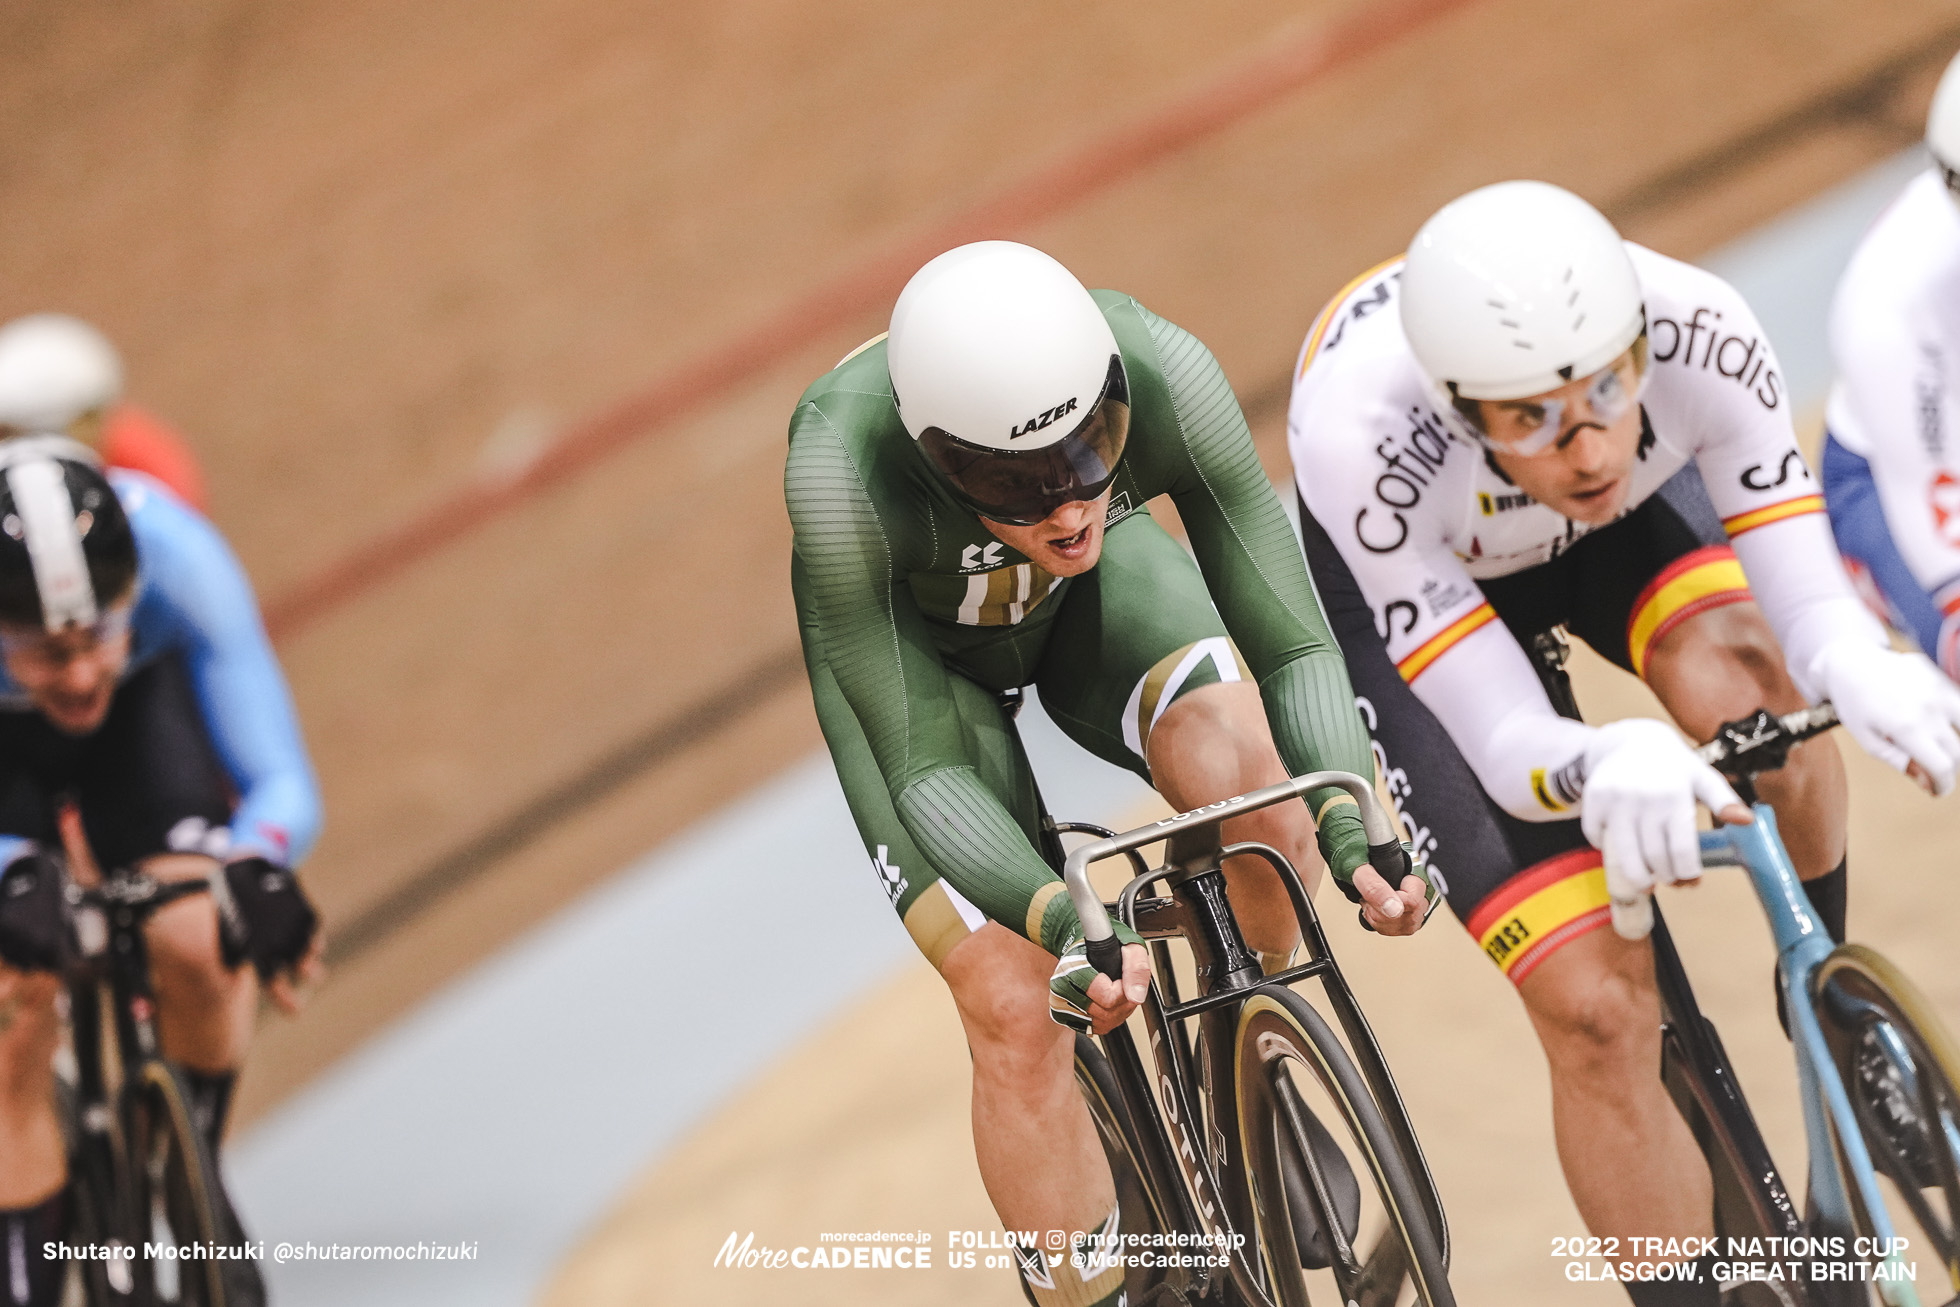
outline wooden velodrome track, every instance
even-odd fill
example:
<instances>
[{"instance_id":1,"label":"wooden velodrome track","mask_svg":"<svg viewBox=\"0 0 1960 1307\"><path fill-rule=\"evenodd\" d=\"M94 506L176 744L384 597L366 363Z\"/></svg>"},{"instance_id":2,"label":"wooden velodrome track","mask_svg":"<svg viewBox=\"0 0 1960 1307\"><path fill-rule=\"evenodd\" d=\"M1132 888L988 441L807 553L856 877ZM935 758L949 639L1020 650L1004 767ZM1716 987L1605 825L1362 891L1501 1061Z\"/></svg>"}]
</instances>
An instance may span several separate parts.
<instances>
[{"instance_id":1,"label":"wooden velodrome track","mask_svg":"<svg viewBox=\"0 0 1960 1307\"><path fill-rule=\"evenodd\" d=\"M1434 206L1472 185L1509 176L1543 176L1593 197L1632 237L1685 257L1704 251L1915 139L1933 77L1960 39L1960 6L1926 0L1577 6L1553 0L1317 0L1286 12L1134 2L932 8L877 0L628 6L591 0L428 0L420 5L160 3L0 9L0 315L58 306L101 322L126 348L137 398L183 425L208 467L217 515L261 586L326 786L330 825L308 877L337 937L337 972L302 1022L267 1026L240 1104L248 1120L444 981L699 814L819 745L794 655L779 482L784 421L800 387L881 323L902 278L938 247L991 234L1039 243L1093 284L1121 286L1210 342L1239 388L1272 469L1279 470L1286 371L1311 313L1349 275L1397 249ZM1489 977L1409 1003L1378 999L1392 1054L1438 1027L1503 1048L1517 1078L1491 1084L1516 1147L1438 1166L1499 1223L1504 1202L1558 1198L1540 1114L1517 1109L1543 1082L1516 1006ZM838 1035L937 1059L918 1073L958 1098L965 1073L947 1004L921 983ZM959 1146L900 1157L901 1143L832 1135L824 1169L883 1148L894 1163L870 1188L943 1159L920 1193L961 1192L958 1226L989 1220ZM1887 781L1859 768L1863 867L1952 813L1903 803L1888 835ZM804 1067L805 1103L862 1123L868 1086ZM1491 1275L1543 1276L1549 1263L1535 1234ZM719 1158L711 1134L671 1163L694 1187ZM695 1274L694 1244L641 1241L676 1278ZM848 1278L821 1292L860 1302L904 1287ZM631 1239L594 1246L591 1267L631 1267ZM848 1209L827 1198L809 1228L848 1228ZM1494 1105L1458 1094L1453 1110L1488 1126ZM976 1277L971 1301L1009 1302L1011 1289ZM722 1301L807 1288L703 1288ZM1420 946L1462 955L1462 936L1443 930Z\"/></svg>"}]
</instances>

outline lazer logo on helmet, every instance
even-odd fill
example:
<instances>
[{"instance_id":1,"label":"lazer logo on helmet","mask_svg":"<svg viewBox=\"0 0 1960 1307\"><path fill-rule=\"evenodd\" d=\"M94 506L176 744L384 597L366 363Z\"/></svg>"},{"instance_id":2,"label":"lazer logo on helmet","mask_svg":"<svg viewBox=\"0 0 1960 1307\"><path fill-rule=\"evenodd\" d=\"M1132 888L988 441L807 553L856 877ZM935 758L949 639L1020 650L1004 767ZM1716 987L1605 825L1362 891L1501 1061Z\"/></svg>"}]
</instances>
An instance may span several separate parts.
<instances>
[{"instance_id":1,"label":"lazer logo on helmet","mask_svg":"<svg viewBox=\"0 0 1960 1307\"><path fill-rule=\"evenodd\" d=\"M1023 424L1015 426L1010 432L1009 439L1015 439L1046 427L1058 418L1077 409L1079 397L1072 397L1063 403L1046 410L1029 419Z\"/></svg>"}]
</instances>

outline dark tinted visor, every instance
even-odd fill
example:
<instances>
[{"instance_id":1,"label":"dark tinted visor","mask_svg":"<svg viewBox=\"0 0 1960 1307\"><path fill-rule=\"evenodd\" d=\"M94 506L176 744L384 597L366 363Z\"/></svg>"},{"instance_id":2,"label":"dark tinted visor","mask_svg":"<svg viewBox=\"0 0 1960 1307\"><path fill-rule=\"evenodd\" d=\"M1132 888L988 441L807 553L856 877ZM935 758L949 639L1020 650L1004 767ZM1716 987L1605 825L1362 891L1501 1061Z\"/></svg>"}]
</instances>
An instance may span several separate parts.
<instances>
[{"instance_id":1,"label":"dark tinted visor","mask_svg":"<svg viewBox=\"0 0 1960 1307\"><path fill-rule=\"evenodd\" d=\"M990 520L1013 525L1036 525L1065 504L1098 498L1113 479L1126 444L1130 418L1129 396L1120 356L1112 355L1106 385L1090 413L1067 436L1036 449L999 450L972 444L938 427L926 428L918 443L965 507Z\"/></svg>"}]
</instances>

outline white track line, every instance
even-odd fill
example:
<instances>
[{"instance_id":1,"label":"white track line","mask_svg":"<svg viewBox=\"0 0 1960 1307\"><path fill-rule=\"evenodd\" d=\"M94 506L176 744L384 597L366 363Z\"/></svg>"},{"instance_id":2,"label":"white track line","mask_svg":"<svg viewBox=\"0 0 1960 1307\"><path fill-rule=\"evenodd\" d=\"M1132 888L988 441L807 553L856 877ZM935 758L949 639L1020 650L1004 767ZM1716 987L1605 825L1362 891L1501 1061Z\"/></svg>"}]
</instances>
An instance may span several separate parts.
<instances>
[{"instance_id":1,"label":"white track line","mask_svg":"<svg viewBox=\"0 0 1960 1307\"><path fill-rule=\"evenodd\" d=\"M655 1156L796 1041L890 974L913 950L867 866L826 758L813 758L653 852L427 1002L298 1094L231 1147L231 1184L255 1238L318 1244L475 1243L473 1262L294 1262L267 1268L280 1307L513 1306L529 1302L568 1252ZM1781 356L1797 414L1814 413L1829 382L1824 322L1834 281L1866 226L1923 160L1915 150L1872 170L1703 261L1737 284L1757 310ZM1052 807L1063 816L1114 821L1145 797L1141 783L1070 745L1036 708L1027 713L1023 733Z\"/></svg>"}]
</instances>

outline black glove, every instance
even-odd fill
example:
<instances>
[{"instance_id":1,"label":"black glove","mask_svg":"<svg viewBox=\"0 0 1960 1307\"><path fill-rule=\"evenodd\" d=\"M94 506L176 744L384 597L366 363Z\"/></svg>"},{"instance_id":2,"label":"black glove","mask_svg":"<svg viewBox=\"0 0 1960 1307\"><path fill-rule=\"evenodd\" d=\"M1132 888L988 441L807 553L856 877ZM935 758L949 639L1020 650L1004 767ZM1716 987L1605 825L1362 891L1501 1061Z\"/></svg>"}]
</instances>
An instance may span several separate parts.
<instances>
[{"instance_id":1,"label":"black glove","mask_svg":"<svg viewBox=\"0 0 1960 1307\"><path fill-rule=\"evenodd\" d=\"M0 872L0 959L17 969L50 971L58 969L62 960L65 923L62 901L62 871L60 861L51 855L39 852L22 855Z\"/></svg>"},{"instance_id":2,"label":"black glove","mask_svg":"<svg viewBox=\"0 0 1960 1307\"><path fill-rule=\"evenodd\" d=\"M291 870L259 857L245 857L225 865L224 874L232 912L221 903L220 932L222 956L226 967L236 968L249 958L265 981L298 963L305 955L318 928L318 915Z\"/></svg>"},{"instance_id":3,"label":"black glove","mask_svg":"<svg viewBox=\"0 0 1960 1307\"><path fill-rule=\"evenodd\" d=\"M1426 922L1440 898L1440 892L1427 864L1415 858L1414 847L1409 841L1369 848L1370 864L1376 867L1390 887L1399 892L1402 880L1411 874L1417 876L1425 885L1425 905L1422 925ZM1337 879L1337 885L1350 902L1359 904L1358 917L1362 928L1372 933L1377 929L1367 918L1365 901L1351 880L1343 881Z\"/></svg>"}]
</instances>

